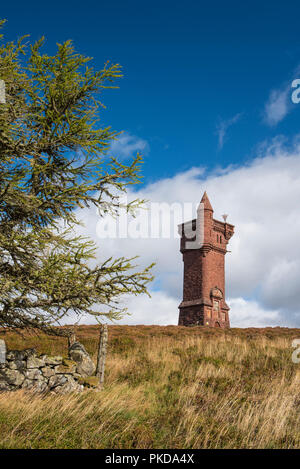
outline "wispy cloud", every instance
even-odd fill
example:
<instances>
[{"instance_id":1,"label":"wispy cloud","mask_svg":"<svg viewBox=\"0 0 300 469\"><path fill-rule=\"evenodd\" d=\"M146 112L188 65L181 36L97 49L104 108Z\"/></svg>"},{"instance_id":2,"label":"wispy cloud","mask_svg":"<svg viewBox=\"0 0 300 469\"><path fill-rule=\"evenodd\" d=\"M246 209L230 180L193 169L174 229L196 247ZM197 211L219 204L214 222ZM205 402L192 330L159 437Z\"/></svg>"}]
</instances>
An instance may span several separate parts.
<instances>
[{"instance_id":1,"label":"wispy cloud","mask_svg":"<svg viewBox=\"0 0 300 469\"><path fill-rule=\"evenodd\" d=\"M117 139L112 142L109 151L110 155L118 157L120 159L126 159L134 155L138 152L142 153L144 155L148 153L150 148L148 142L145 140L127 132L123 132Z\"/></svg>"},{"instance_id":2,"label":"wispy cloud","mask_svg":"<svg viewBox=\"0 0 300 469\"><path fill-rule=\"evenodd\" d=\"M270 126L274 126L281 122L293 108L293 104L291 99L293 90L291 85L294 79L299 77L300 73L300 65L298 65L288 79L278 87L274 88L270 91L268 100L265 104L263 114L263 120L266 124Z\"/></svg>"},{"instance_id":3,"label":"wispy cloud","mask_svg":"<svg viewBox=\"0 0 300 469\"><path fill-rule=\"evenodd\" d=\"M270 126L274 126L284 119L292 107L290 96L291 94L291 85L289 84L281 88L271 90L268 100L265 105L263 117L266 124Z\"/></svg>"},{"instance_id":4,"label":"wispy cloud","mask_svg":"<svg viewBox=\"0 0 300 469\"><path fill-rule=\"evenodd\" d=\"M242 117L243 113L237 113L237 114L232 117L232 118L225 120L221 120L217 125L216 133L218 137L218 148L220 151L223 147L225 142L226 135L228 131L229 127L230 127L234 124Z\"/></svg>"}]
</instances>

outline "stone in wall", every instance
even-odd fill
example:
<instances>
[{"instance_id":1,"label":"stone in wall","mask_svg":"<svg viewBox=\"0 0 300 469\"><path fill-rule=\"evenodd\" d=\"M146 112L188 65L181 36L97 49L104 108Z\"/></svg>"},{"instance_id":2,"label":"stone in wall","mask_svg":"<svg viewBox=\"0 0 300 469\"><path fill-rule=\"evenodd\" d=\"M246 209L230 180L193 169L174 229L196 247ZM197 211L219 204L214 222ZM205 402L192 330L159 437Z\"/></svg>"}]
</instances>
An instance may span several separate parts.
<instances>
[{"instance_id":1,"label":"stone in wall","mask_svg":"<svg viewBox=\"0 0 300 469\"><path fill-rule=\"evenodd\" d=\"M67 375L59 374L52 376L49 380L49 387L51 387L52 392L60 394L65 394L76 391L81 391L81 385L76 381L72 375Z\"/></svg>"},{"instance_id":2,"label":"stone in wall","mask_svg":"<svg viewBox=\"0 0 300 469\"><path fill-rule=\"evenodd\" d=\"M76 369L77 373L84 377L92 376L95 372L95 367L94 363L91 359L85 348L82 344L78 342L74 342L69 349L69 355L72 360L77 363Z\"/></svg>"}]
</instances>

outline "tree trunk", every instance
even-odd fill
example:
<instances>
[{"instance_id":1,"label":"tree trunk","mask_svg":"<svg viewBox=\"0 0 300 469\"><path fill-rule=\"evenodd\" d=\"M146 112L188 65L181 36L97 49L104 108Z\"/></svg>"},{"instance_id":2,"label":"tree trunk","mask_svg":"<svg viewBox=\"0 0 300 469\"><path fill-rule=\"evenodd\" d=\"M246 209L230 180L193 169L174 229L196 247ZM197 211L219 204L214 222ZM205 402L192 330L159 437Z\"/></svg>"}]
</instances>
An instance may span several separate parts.
<instances>
[{"instance_id":1,"label":"tree trunk","mask_svg":"<svg viewBox=\"0 0 300 469\"><path fill-rule=\"evenodd\" d=\"M105 365L107 349L108 334L107 325L105 324L101 326L100 331L100 335L98 353L96 375L99 379L99 383L100 389L103 385L104 381Z\"/></svg>"}]
</instances>

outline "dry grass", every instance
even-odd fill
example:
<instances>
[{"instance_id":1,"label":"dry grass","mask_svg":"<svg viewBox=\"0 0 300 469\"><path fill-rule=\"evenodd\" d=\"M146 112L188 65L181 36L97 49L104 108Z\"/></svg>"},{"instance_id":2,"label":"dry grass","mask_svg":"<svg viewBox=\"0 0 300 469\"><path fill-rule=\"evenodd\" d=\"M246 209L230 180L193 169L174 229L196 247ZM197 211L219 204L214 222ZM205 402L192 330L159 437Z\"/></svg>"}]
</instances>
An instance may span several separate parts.
<instances>
[{"instance_id":1,"label":"dry grass","mask_svg":"<svg viewBox=\"0 0 300 469\"><path fill-rule=\"evenodd\" d=\"M300 329L233 329L226 331L199 328L144 326L110 326L109 331L110 343L107 363L106 384L102 392L89 391L81 395L58 396L35 396L21 392L0 395L0 448L300 448L299 408L300 402L300 365L293 364L291 358L291 340L300 336ZM62 339L28 336L22 339L14 334L8 334L6 338L9 348L20 348L36 346L40 352L66 354L66 342ZM81 326L78 331L79 337L95 358L98 335L97 327Z\"/></svg>"}]
</instances>

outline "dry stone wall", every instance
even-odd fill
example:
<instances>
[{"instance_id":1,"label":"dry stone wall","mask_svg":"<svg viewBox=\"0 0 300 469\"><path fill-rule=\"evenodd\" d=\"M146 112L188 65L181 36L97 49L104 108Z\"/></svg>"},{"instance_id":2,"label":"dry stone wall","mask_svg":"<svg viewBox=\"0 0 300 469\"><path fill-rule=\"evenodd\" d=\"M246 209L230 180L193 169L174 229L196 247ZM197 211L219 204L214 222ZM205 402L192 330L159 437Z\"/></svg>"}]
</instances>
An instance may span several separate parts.
<instances>
[{"instance_id":1,"label":"dry stone wall","mask_svg":"<svg viewBox=\"0 0 300 469\"><path fill-rule=\"evenodd\" d=\"M31 390L35 392L44 393L48 392L60 394L65 394L71 392L82 392L85 388L94 387L98 385L97 379L94 375L95 371L95 366L89 355L83 345L76 341L69 349L69 358L64 358L60 356L56 356L38 355L35 349L17 350L7 350L4 340L0 339L0 392L11 391L19 389Z\"/></svg>"}]
</instances>

